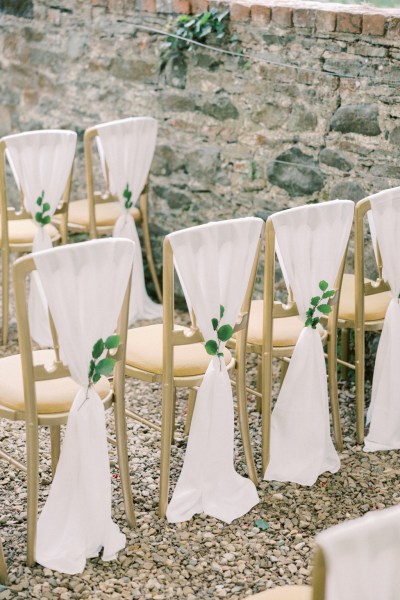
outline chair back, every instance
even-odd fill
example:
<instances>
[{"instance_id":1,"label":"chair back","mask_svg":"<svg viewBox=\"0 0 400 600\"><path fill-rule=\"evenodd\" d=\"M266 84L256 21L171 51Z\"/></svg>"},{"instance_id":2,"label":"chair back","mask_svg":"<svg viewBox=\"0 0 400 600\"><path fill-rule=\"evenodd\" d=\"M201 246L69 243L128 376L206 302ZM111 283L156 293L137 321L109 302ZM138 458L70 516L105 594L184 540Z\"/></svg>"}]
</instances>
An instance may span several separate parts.
<instances>
[{"instance_id":1,"label":"chair back","mask_svg":"<svg viewBox=\"0 0 400 600\"><path fill-rule=\"evenodd\" d=\"M66 220L67 208L70 190L77 135L74 131L60 130L42 130L29 132L3 137L0 141L0 186L1 208L2 222L2 244L8 244L8 229L7 220L23 219L32 218L39 227L49 223L54 214L62 214L62 224L63 242L66 243ZM21 205L18 211L8 206L5 171L5 158L7 158L20 194Z\"/></svg>"},{"instance_id":2,"label":"chair back","mask_svg":"<svg viewBox=\"0 0 400 600\"><path fill-rule=\"evenodd\" d=\"M313 600L340 600L344 598L355 600L396 600L400 586L400 571L398 567L400 559L400 506L380 510L372 511L361 517L332 527L316 536L317 550L315 563L313 587L314 592Z\"/></svg>"}]
</instances>

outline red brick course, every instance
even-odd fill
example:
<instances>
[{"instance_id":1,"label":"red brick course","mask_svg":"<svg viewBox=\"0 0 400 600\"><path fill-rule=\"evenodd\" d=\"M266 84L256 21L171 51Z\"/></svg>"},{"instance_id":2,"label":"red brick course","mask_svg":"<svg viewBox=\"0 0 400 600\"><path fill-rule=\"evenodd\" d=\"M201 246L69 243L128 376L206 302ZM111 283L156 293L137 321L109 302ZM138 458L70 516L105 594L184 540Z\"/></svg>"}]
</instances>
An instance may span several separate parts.
<instances>
[{"instance_id":1,"label":"red brick course","mask_svg":"<svg viewBox=\"0 0 400 600\"><path fill-rule=\"evenodd\" d=\"M347 33L361 33L362 25L362 14L355 14L344 12L337 12L337 31Z\"/></svg>"},{"instance_id":2,"label":"red brick course","mask_svg":"<svg viewBox=\"0 0 400 600\"><path fill-rule=\"evenodd\" d=\"M237 3L233 3L231 6L230 13L230 17L232 21L246 21L249 19L250 15L250 6L247 4Z\"/></svg>"},{"instance_id":3,"label":"red brick course","mask_svg":"<svg viewBox=\"0 0 400 600\"><path fill-rule=\"evenodd\" d=\"M285 27L292 27L292 9L288 7L280 6L273 6L272 9L272 21L278 25Z\"/></svg>"},{"instance_id":4,"label":"red brick course","mask_svg":"<svg viewBox=\"0 0 400 600\"><path fill-rule=\"evenodd\" d=\"M271 19L271 8L265 5L259 5L255 4L251 6L251 18L253 22L260 24L268 24Z\"/></svg>"}]
</instances>

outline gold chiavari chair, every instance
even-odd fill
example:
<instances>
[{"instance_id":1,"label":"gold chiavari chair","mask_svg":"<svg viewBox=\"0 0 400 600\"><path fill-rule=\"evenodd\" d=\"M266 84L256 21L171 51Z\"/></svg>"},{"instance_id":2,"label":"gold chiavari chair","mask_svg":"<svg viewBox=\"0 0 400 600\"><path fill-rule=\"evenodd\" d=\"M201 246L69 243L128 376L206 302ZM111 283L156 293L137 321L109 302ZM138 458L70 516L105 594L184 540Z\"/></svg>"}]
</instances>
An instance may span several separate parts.
<instances>
[{"instance_id":1,"label":"gold chiavari chair","mask_svg":"<svg viewBox=\"0 0 400 600\"><path fill-rule=\"evenodd\" d=\"M60 453L60 426L66 424L72 403L80 386L70 376L69 369L61 362L57 334L50 314L50 321L55 349L32 351L26 296L26 280L36 268L33 256L24 256L16 261L13 266L13 273L19 341L21 353L0 359L0 418L15 422L21 421L26 423L26 465L0 449L0 458L27 474L27 522L28 530L27 553L27 562L30 567L35 561L35 546L37 526L39 470L39 449L38 430L39 426L47 426L50 431L52 472L55 473ZM114 357L116 361L112 388L107 378L103 376L94 386L102 401L105 409L114 408L116 439L122 488L127 520L130 526L135 525L135 519L128 465L124 394L125 386L125 376L124 369L130 285L129 281L120 315L116 334L120 337L120 344Z\"/></svg>"},{"instance_id":2,"label":"gold chiavari chair","mask_svg":"<svg viewBox=\"0 0 400 600\"><path fill-rule=\"evenodd\" d=\"M8 576L7 569L4 556L2 543L0 539L0 582L1 584L5 584L8 580Z\"/></svg>"}]
</instances>

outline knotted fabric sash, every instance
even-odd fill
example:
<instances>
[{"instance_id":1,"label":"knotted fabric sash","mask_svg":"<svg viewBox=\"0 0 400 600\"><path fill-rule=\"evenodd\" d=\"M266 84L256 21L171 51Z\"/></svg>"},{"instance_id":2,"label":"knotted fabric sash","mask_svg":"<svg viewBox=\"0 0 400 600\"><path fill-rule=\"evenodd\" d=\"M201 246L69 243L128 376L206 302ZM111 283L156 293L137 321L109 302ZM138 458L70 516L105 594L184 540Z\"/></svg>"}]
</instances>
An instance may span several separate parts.
<instances>
[{"instance_id":1,"label":"knotted fabric sash","mask_svg":"<svg viewBox=\"0 0 400 600\"><path fill-rule=\"evenodd\" d=\"M135 257L134 261L135 283L132 287L129 320L130 325L140 319L154 319L162 316L162 306L155 303L148 297L145 286L141 248L135 222L130 212L132 206L136 205L147 179L155 149L157 132L157 122L152 118L139 118L130 118L112 122L97 126L98 135L96 139L104 176L107 181L107 167L108 169L108 181L110 192L117 197L120 205L121 215L115 224L112 236L130 239L135 242Z\"/></svg>"},{"instance_id":2,"label":"knotted fabric sash","mask_svg":"<svg viewBox=\"0 0 400 600\"><path fill-rule=\"evenodd\" d=\"M33 252L49 249L53 246L50 237L44 226L49 223L61 199L71 171L75 153L77 134L71 131L53 130L31 132L5 137L7 157L18 188L23 194L24 207L30 213L37 228L33 243ZM29 301L29 319L32 337L40 346L52 346L52 339L49 325L47 304L37 277L37 273L32 274Z\"/></svg>"},{"instance_id":3,"label":"knotted fabric sash","mask_svg":"<svg viewBox=\"0 0 400 600\"><path fill-rule=\"evenodd\" d=\"M400 404L399 400L400 378L400 306L399 302L400 286L400 188L393 188L379 193L370 197L373 221L382 258L384 277L389 283L393 298L388 307L377 352L374 371L371 401L367 416L367 420L370 424L369 432L365 440L364 450L368 452L380 450L400 449Z\"/></svg>"},{"instance_id":4,"label":"knotted fabric sash","mask_svg":"<svg viewBox=\"0 0 400 600\"><path fill-rule=\"evenodd\" d=\"M194 514L204 512L228 523L246 513L259 501L256 489L252 481L239 475L234 468L234 419L232 389L223 357L213 356L198 392L183 467L167 511L167 518L171 523L189 520ZM235 325L247 287L263 222L255 217L212 223L170 234L168 238L173 249L176 269L181 282L189 309L193 308L199 328L205 340L219 341L211 319L220 320L220 325L226 324ZM220 342L219 352L223 352L225 342ZM221 305L225 309L221 318Z\"/></svg>"},{"instance_id":5,"label":"knotted fabric sash","mask_svg":"<svg viewBox=\"0 0 400 600\"><path fill-rule=\"evenodd\" d=\"M323 347L318 329L304 327L297 342L271 418L271 432L270 461L265 473L265 480L290 481L304 485L312 485L320 474L326 471L335 472L339 469L340 461L331 439L330 432L326 370ZM335 281L348 241L355 207L352 202L338 200L318 205L305 206L277 213L272 217L283 271L292 289L301 320L305 322L311 298L322 295L319 282L326 281L331 288Z\"/></svg>"},{"instance_id":6,"label":"knotted fabric sash","mask_svg":"<svg viewBox=\"0 0 400 600\"><path fill-rule=\"evenodd\" d=\"M134 246L131 241L119 239L106 239L71 245L37 253L34 258L59 338L63 359L70 369L71 377L81 386L75 397L70 411L59 462L46 504L39 518L36 551L37 561L44 566L69 574L79 573L84 570L86 559L97 555L103 546L103 560L111 560L125 545L125 537L111 519L111 482L103 404L94 388L88 385L88 373L94 343L100 338L105 339L114 332L133 264Z\"/></svg>"}]
</instances>

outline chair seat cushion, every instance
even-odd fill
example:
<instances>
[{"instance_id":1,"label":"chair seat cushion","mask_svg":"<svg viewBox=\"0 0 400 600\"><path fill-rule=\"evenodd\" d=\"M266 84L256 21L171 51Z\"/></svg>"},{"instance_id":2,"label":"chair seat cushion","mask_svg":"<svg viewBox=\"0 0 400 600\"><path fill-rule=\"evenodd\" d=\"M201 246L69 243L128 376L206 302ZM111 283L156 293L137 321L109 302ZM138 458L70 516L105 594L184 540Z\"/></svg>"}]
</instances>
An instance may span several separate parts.
<instances>
[{"instance_id":1,"label":"chair seat cushion","mask_svg":"<svg viewBox=\"0 0 400 600\"><path fill-rule=\"evenodd\" d=\"M100 227L108 226L112 227L121 214L119 203L115 201L110 202L103 202L95 205L96 225ZM69 204L68 215L68 222L74 224L86 227L89 227L89 206L88 201L85 199L72 202ZM136 221L140 221L141 215L140 210L135 206L131 208L130 212Z\"/></svg>"},{"instance_id":2,"label":"chair seat cushion","mask_svg":"<svg viewBox=\"0 0 400 600\"><path fill-rule=\"evenodd\" d=\"M131 367L157 374L162 374L162 364L163 354L162 350L163 330L162 324L155 324L155 325L133 328L128 331L127 341L126 364ZM201 375L205 373L211 360L211 356L206 351L202 343L196 343L174 347L174 376L179 377L187 377ZM225 349L224 354L225 364L229 364L232 358L229 350Z\"/></svg>"},{"instance_id":3,"label":"chair seat cushion","mask_svg":"<svg viewBox=\"0 0 400 600\"><path fill-rule=\"evenodd\" d=\"M292 585L286 586L276 587L254 595L246 596L246 600L312 600L313 595L311 586L299 585Z\"/></svg>"},{"instance_id":4,"label":"chair seat cushion","mask_svg":"<svg viewBox=\"0 0 400 600\"><path fill-rule=\"evenodd\" d=\"M273 324L273 347L290 347L295 345L302 330L304 325L298 316L291 316L289 317L275 318ZM263 300L254 300L251 304L248 331L248 336L247 340L249 344L262 346L263 324ZM323 336L324 332L323 327L318 326L319 333Z\"/></svg>"},{"instance_id":5,"label":"chair seat cushion","mask_svg":"<svg viewBox=\"0 0 400 600\"><path fill-rule=\"evenodd\" d=\"M355 317L355 279L353 274L344 274L343 279L339 307L339 319L345 319L354 321ZM365 296L364 311L365 309L365 321L375 321L384 319L389 303L392 297L390 292L381 292L381 293ZM365 278L365 282L372 281Z\"/></svg>"},{"instance_id":6,"label":"chair seat cushion","mask_svg":"<svg viewBox=\"0 0 400 600\"><path fill-rule=\"evenodd\" d=\"M36 397L39 414L48 414L68 412L76 394L80 386L69 377L36 382ZM23 380L20 355L18 354L0 359L0 405L19 411L24 411L24 401ZM51 367L55 356L53 350L40 350L33 352L34 365L45 364L47 368ZM110 390L110 382L103 376L94 387L102 399L106 397Z\"/></svg>"},{"instance_id":7,"label":"chair seat cushion","mask_svg":"<svg viewBox=\"0 0 400 600\"><path fill-rule=\"evenodd\" d=\"M8 223L9 243L13 244L32 244L37 228L37 227L31 219L21 219L19 220L9 220ZM60 239L60 234L56 227L51 224L45 226L45 228L53 242ZM0 238L1 240L1 233Z\"/></svg>"}]
</instances>

